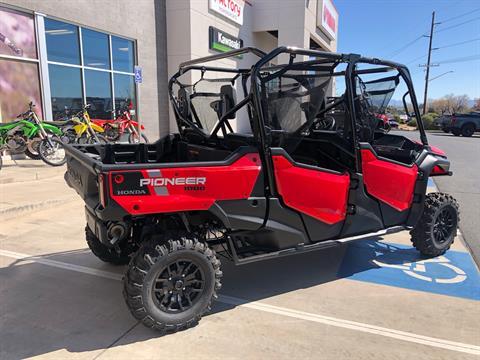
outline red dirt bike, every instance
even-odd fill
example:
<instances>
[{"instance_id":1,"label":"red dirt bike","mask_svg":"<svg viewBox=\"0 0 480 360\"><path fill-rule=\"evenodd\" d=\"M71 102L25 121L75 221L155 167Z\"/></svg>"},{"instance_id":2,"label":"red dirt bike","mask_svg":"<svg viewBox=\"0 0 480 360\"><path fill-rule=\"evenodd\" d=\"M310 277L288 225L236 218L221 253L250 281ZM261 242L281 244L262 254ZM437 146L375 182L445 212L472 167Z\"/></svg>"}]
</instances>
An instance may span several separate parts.
<instances>
[{"instance_id":1,"label":"red dirt bike","mask_svg":"<svg viewBox=\"0 0 480 360\"><path fill-rule=\"evenodd\" d=\"M128 143L139 143L143 141L148 144L148 140L145 134L139 132L139 123L136 121L132 120L130 111L132 106L131 102L128 106L124 106L120 109L118 111L116 119L107 120L99 119L92 119L92 122L101 127L105 130L104 135L108 141L114 142L119 140L124 134L128 133ZM143 125L140 125L141 130L145 129Z\"/></svg>"}]
</instances>

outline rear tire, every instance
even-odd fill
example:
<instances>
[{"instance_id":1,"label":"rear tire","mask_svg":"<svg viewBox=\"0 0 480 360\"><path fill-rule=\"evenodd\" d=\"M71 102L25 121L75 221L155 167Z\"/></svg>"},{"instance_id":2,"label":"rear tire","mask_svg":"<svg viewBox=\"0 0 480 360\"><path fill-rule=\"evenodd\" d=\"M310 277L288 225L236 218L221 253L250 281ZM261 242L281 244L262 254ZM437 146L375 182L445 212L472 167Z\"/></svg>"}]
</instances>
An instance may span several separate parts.
<instances>
[{"instance_id":1,"label":"rear tire","mask_svg":"<svg viewBox=\"0 0 480 360\"><path fill-rule=\"evenodd\" d=\"M460 136L461 134L461 133L460 129L452 129L451 131L454 136Z\"/></svg>"},{"instance_id":2,"label":"rear tire","mask_svg":"<svg viewBox=\"0 0 480 360\"><path fill-rule=\"evenodd\" d=\"M86 241L88 246L94 255L101 260L108 263L115 265L127 265L130 261L130 252L123 250L119 253L114 249L106 246L100 242L100 241L90 229L87 225L85 231Z\"/></svg>"},{"instance_id":3,"label":"rear tire","mask_svg":"<svg viewBox=\"0 0 480 360\"><path fill-rule=\"evenodd\" d=\"M442 193L431 193L426 196L423 214L414 228L410 231L411 239L414 247L424 255L430 257L438 256L443 254L449 249L453 242L456 235L459 221L459 207L457 201L450 195Z\"/></svg>"},{"instance_id":4,"label":"rear tire","mask_svg":"<svg viewBox=\"0 0 480 360\"><path fill-rule=\"evenodd\" d=\"M470 137L474 134L475 130L475 125L473 124L466 124L462 126L461 132L462 136L466 137Z\"/></svg>"},{"instance_id":5,"label":"rear tire","mask_svg":"<svg viewBox=\"0 0 480 360\"><path fill-rule=\"evenodd\" d=\"M41 160L41 157L39 153L39 146L42 140L41 138L36 138L29 140L27 144L27 148L25 150L25 155L31 159L34 160Z\"/></svg>"},{"instance_id":6,"label":"rear tire","mask_svg":"<svg viewBox=\"0 0 480 360\"><path fill-rule=\"evenodd\" d=\"M143 244L132 259L124 279L124 298L133 316L146 326L164 333L171 333L192 327L197 324L204 313L210 310L211 304L221 286L220 281L222 274L219 261L212 250L205 244L194 238L183 238L179 240L164 241L152 240Z\"/></svg>"}]
</instances>

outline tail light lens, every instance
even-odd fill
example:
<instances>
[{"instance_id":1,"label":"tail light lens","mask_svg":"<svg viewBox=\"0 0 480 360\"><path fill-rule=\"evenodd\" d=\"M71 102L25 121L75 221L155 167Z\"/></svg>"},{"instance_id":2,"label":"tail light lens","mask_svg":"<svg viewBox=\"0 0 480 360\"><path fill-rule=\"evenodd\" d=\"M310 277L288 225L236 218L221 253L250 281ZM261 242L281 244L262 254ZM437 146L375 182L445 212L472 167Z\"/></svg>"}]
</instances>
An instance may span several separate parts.
<instances>
[{"instance_id":1,"label":"tail light lens","mask_svg":"<svg viewBox=\"0 0 480 360\"><path fill-rule=\"evenodd\" d=\"M430 176L441 175L447 175L449 174L448 170L443 168L439 165L435 165L432 170L430 174Z\"/></svg>"},{"instance_id":2,"label":"tail light lens","mask_svg":"<svg viewBox=\"0 0 480 360\"><path fill-rule=\"evenodd\" d=\"M105 182L105 175L103 174L99 174L98 177L99 199L100 203L104 208L106 207L105 190L106 189Z\"/></svg>"},{"instance_id":3,"label":"tail light lens","mask_svg":"<svg viewBox=\"0 0 480 360\"><path fill-rule=\"evenodd\" d=\"M451 125L454 125L455 124L457 119L455 118L457 117L453 116L451 118Z\"/></svg>"}]
</instances>

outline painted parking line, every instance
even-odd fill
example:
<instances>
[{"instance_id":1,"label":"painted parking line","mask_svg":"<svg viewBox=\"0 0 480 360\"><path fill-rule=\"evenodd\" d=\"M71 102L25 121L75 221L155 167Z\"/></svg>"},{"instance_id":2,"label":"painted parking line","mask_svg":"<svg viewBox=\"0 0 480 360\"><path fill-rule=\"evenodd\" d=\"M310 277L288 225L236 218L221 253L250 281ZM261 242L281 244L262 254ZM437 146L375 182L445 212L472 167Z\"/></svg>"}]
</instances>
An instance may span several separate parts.
<instances>
[{"instance_id":1,"label":"painted parking line","mask_svg":"<svg viewBox=\"0 0 480 360\"><path fill-rule=\"evenodd\" d=\"M480 346L440 339L378 326L327 316L295 310L287 308L271 305L257 301L252 301L224 295L220 295L218 301L231 305L257 310L269 313L341 328L395 339L447 350L476 355L480 355ZM56 261L40 256L34 256L0 249L0 256L11 258L24 261L30 261L45 265L82 273L114 280L120 280L122 276L118 274L110 272L102 271L92 268Z\"/></svg>"},{"instance_id":2,"label":"painted parking line","mask_svg":"<svg viewBox=\"0 0 480 360\"><path fill-rule=\"evenodd\" d=\"M429 259L422 257L414 247L403 245L369 240L349 244L338 273L339 277L355 280L445 295L475 300L480 300L480 275L469 253L449 250L444 256Z\"/></svg>"}]
</instances>

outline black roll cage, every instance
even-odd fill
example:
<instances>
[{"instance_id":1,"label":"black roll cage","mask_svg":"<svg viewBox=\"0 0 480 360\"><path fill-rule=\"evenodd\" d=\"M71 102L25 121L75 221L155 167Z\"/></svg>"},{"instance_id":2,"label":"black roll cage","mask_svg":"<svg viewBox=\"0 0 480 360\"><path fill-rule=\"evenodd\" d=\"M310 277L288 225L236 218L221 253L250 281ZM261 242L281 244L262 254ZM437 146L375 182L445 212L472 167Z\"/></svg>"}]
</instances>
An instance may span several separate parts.
<instances>
[{"instance_id":1,"label":"black roll cage","mask_svg":"<svg viewBox=\"0 0 480 360\"><path fill-rule=\"evenodd\" d=\"M228 121L229 116L247 104L252 105L247 107L251 121L254 137L258 143L262 158L268 169L273 169L269 145L269 138L267 133L265 116L262 105L261 74L265 66L270 64L268 70L279 69L275 74L283 73L289 70L302 68L308 66L321 70L327 69L321 64L336 64L328 68L333 68L340 63L346 63L347 67L345 71L332 72L331 75L340 76L345 76L346 87L344 100L350 115L350 126L355 129L354 121L357 117L355 104L356 90L355 75L381 73L397 70L407 86L407 91L402 99L408 113L405 98L410 95L414 116L416 117L422 145L429 146L422 121L410 73L406 66L392 61L363 57L357 54L343 54L289 47L278 47L267 54L260 50L252 47L248 47L240 49L196 59L181 63L178 72L172 76L169 82L169 96L175 112L180 132L184 124L190 127L203 136L207 138L211 137L215 138L220 129L224 130L224 123ZM242 76L242 85L245 98L221 117L210 135L206 134L188 119L183 118L173 93L173 85L185 86L176 79L190 70L199 70L203 73L207 71L212 71L239 74L232 79ZM249 53L257 56L261 59L249 69L235 69L200 65L205 63ZM282 54L289 54L289 64L272 65L272 60ZM275 188L275 182L273 178L273 171L267 171L268 183L267 192ZM296 56L307 56L319 59L293 63ZM380 66L370 69L356 69L359 63ZM357 138L352 136L353 149L358 149ZM360 167L359 160L355 153L355 161L357 165L357 171ZM250 76L250 92L248 93L246 83Z\"/></svg>"}]
</instances>

